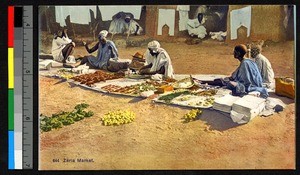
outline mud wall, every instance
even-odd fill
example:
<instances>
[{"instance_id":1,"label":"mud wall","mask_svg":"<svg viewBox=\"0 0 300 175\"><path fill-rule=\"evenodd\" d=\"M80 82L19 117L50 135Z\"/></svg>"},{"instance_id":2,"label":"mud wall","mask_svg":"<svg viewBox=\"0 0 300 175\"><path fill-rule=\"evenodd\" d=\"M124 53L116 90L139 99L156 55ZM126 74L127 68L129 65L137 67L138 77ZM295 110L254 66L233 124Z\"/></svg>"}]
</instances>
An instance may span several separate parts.
<instances>
[{"instance_id":1,"label":"mud wall","mask_svg":"<svg viewBox=\"0 0 300 175\"><path fill-rule=\"evenodd\" d=\"M227 18L227 37L226 42L248 42L260 40L271 40L275 42L282 41L286 39L286 31L283 24L283 20L285 16L284 10L282 5L251 5L252 10L250 35L248 38L246 31L247 29L243 27L239 28L237 34L238 38L235 40L231 40L230 16L230 12L233 10L243 8L249 5L230 5L229 8Z\"/></svg>"},{"instance_id":2,"label":"mud wall","mask_svg":"<svg viewBox=\"0 0 300 175\"><path fill-rule=\"evenodd\" d=\"M162 41L171 41L175 39L177 38L175 37L187 37L189 36L187 32L188 31L179 31L179 22L178 24L179 18L179 13L180 12L176 11L177 5L147 5L146 7L146 11L145 30L145 34L149 37ZM168 32L169 32L169 28L167 26L163 27L162 31L162 35L157 35L158 17L159 9L174 9L175 11L175 21L174 32L174 36L170 36Z\"/></svg>"}]
</instances>

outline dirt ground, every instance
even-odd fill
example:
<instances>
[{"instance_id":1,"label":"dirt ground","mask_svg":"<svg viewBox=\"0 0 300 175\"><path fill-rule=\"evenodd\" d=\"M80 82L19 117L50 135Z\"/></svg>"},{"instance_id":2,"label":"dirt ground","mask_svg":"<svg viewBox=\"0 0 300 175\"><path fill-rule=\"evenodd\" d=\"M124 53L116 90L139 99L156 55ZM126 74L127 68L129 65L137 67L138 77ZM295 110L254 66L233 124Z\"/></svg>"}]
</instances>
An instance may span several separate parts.
<instances>
[{"instance_id":1,"label":"dirt ground","mask_svg":"<svg viewBox=\"0 0 300 175\"><path fill-rule=\"evenodd\" d=\"M40 112L47 115L53 114L62 110L71 111L76 104L84 102L90 105L89 109L95 112L94 116L56 130L40 134L40 170L82 170L133 169L137 170L162 169L245 169L295 169L295 102L284 98L288 105L283 112L267 117L256 117L250 123L243 125L234 124L231 119L213 110L204 110L199 120L188 123L182 123L181 117L191 109L153 103L148 99L130 98L103 94L77 87L72 87L67 83L54 78L40 77L39 85ZM223 74L228 75L239 65L232 55L234 46L211 40L206 40L196 45L187 45L182 38L177 41L171 43L161 42L162 47L166 49L170 56L176 73L181 74ZM263 49L263 54L270 60L276 76L294 76L294 46L292 41L277 43L269 43ZM129 109L137 114L134 122L126 125L111 127L101 125L100 119L105 113L118 109ZM137 51L144 52L147 47L130 47L126 48L119 46L119 58L128 58ZM87 54L82 46L78 45L74 54ZM91 160L91 162L76 162L79 158ZM75 159L75 162L65 161L67 159Z\"/></svg>"}]
</instances>

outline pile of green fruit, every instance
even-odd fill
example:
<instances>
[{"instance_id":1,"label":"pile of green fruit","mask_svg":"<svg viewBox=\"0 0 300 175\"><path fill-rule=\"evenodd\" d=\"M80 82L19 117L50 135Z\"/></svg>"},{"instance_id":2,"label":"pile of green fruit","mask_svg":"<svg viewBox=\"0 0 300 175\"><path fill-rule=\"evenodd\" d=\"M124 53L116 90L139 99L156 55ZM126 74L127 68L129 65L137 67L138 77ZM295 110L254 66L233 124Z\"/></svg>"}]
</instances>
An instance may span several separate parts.
<instances>
[{"instance_id":1,"label":"pile of green fruit","mask_svg":"<svg viewBox=\"0 0 300 175\"><path fill-rule=\"evenodd\" d=\"M101 120L102 120L103 125L107 126L116 125L120 125L130 123L134 121L136 114L128 110L118 110L116 111L112 111L107 113L103 116Z\"/></svg>"},{"instance_id":2,"label":"pile of green fruit","mask_svg":"<svg viewBox=\"0 0 300 175\"><path fill-rule=\"evenodd\" d=\"M42 114L40 116L40 127L41 131L46 132L53 130L51 129L56 129L61 128L66 125L70 125L85 118L86 117L90 117L94 115L95 114L91 111L85 111L85 109L90 105L83 103L75 106L74 110L70 112L65 112L65 111L58 113L54 114L53 113L51 117L46 116Z\"/></svg>"},{"instance_id":3,"label":"pile of green fruit","mask_svg":"<svg viewBox=\"0 0 300 175\"><path fill-rule=\"evenodd\" d=\"M198 115L202 114L202 110L198 109L193 109L187 113L183 116L184 122L188 122L196 120Z\"/></svg>"}]
</instances>

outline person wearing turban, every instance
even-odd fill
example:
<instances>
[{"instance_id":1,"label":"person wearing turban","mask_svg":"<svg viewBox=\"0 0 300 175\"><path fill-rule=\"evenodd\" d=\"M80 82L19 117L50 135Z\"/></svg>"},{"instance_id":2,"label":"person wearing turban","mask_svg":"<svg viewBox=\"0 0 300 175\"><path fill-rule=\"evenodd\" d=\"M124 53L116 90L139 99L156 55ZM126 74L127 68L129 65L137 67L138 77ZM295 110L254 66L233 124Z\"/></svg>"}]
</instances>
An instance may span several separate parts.
<instances>
[{"instance_id":1,"label":"person wearing turban","mask_svg":"<svg viewBox=\"0 0 300 175\"><path fill-rule=\"evenodd\" d=\"M109 32L105 30L101 30L98 36L99 41L91 48L89 48L85 41L83 44L85 47L88 53L92 53L98 50L97 56L96 57L92 55L86 56L80 61L82 62L77 63L76 66L81 65L86 63L90 68L107 70L109 71L116 72L122 69L127 69L129 64L128 62L118 62L118 51L113 41L107 40L106 38Z\"/></svg>"},{"instance_id":2,"label":"person wearing turban","mask_svg":"<svg viewBox=\"0 0 300 175\"><path fill-rule=\"evenodd\" d=\"M145 60L146 58L145 65L139 71L140 74L143 75L157 75L157 76L161 75L162 77L169 78L174 78L174 73L170 57L166 51L162 48L161 49L160 44L159 42L154 40L148 43L148 48L145 53Z\"/></svg>"},{"instance_id":3,"label":"person wearing turban","mask_svg":"<svg viewBox=\"0 0 300 175\"><path fill-rule=\"evenodd\" d=\"M263 86L263 81L261 75L255 62L248 58L243 57L247 54L247 49L246 45L240 44L241 45L237 45L234 49L234 54L233 54L235 59L239 60L240 64L239 66L228 79L229 81L226 82L227 87L232 90L233 95L242 96L248 94L249 92L256 91L260 92L260 96L264 98L268 98L268 93L266 89Z\"/></svg>"},{"instance_id":4,"label":"person wearing turban","mask_svg":"<svg viewBox=\"0 0 300 175\"><path fill-rule=\"evenodd\" d=\"M272 83L274 83L274 72L271 65L270 61L263 55L261 54L262 48L262 46L258 44L252 44L250 49L251 51L251 57L253 60L257 65L262 77L263 81L263 85L267 87L267 88L271 88L272 87Z\"/></svg>"}]
</instances>

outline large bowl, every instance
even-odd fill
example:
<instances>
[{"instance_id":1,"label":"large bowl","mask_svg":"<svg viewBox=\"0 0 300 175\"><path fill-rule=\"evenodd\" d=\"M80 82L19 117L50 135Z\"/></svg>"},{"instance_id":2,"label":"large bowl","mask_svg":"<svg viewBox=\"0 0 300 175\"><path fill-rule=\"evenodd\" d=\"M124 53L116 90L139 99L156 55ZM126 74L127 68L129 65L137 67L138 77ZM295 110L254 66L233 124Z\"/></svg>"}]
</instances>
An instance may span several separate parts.
<instances>
[{"instance_id":1,"label":"large bowl","mask_svg":"<svg viewBox=\"0 0 300 175\"><path fill-rule=\"evenodd\" d=\"M173 88L178 89L188 89L194 86L195 83L194 82L192 78L193 77L189 77L185 78L176 82L172 84Z\"/></svg>"}]
</instances>

